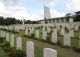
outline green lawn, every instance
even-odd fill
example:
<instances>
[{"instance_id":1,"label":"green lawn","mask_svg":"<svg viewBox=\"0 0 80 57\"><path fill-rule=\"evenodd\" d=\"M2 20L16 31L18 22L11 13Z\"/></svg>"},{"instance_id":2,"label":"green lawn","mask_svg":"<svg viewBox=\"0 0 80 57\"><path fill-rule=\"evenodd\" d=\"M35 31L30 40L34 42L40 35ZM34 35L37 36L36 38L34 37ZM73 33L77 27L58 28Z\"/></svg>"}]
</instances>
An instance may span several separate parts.
<instances>
[{"instance_id":1,"label":"green lawn","mask_svg":"<svg viewBox=\"0 0 80 57\"><path fill-rule=\"evenodd\" d=\"M34 42L35 48L35 57L43 57L43 49L46 48L51 48L57 50L58 54L58 57L80 57L80 53L78 53L74 51L70 48L64 48L60 46L56 45L52 45L48 43L36 40L30 38L24 37L23 38L22 35L24 35L24 32L22 31L21 30L20 34L15 34L15 36L21 36L21 38L22 36L23 42L23 49L25 52L25 44L27 41L31 41ZM58 41L61 42L63 41L60 39L63 39L63 37L59 37Z\"/></svg>"},{"instance_id":2,"label":"green lawn","mask_svg":"<svg viewBox=\"0 0 80 57\"><path fill-rule=\"evenodd\" d=\"M40 41L39 40L35 40L31 38L23 37L23 35L25 34L24 31L20 31L19 33L14 33L15 36L15 45L16 45L16 39L17 37L22 37L23 50L26 51L26 43L27 41L31 41L34 42L34 45L35 45L35 57L43 57L43 50L44 48L51 48L57 50L58 53L58 57L80 57L80 53L78 53L72 50L71 48L63 48L63 47L61 47L60 45L53 45L46 42ZM62 39L64 38L62 36L58 36L58 42L62 43L63 42ZM5 54L6 55L5 52L2 49L0 49L0 57L5 57L5 56L2 56L2 54L1 54L3 52L3 54ZM72 43L76 42L74 46L77 44L77 41L76 40L72 40ZM7 57L7 56L6 57Z\"/></svg>"},{"instance_id":3,"label":"green lawn","mask_svg":"<svg viewBox=\"0 0 80 57\"><path fill-rule=\"evenodd\" d=\"M0 46L0 57L8 57L8 56L2 48Z\"/></svg>"}]
</instances>

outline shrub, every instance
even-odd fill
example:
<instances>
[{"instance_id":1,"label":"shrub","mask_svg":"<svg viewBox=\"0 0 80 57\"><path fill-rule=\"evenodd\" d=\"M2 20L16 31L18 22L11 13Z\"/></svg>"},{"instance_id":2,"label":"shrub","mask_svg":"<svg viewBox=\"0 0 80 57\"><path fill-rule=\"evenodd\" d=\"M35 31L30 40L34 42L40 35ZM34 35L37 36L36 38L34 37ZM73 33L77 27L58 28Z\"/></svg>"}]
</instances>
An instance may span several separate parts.
<instances>
[{"instance_id":1,"label":"shrub","mask_svg":"<svg viewBox=\"0 0 80 57\"><path fill-rule=\"evenodd\" d=\"M62 47L62 43L59 41L58 40L57 45L61 45Z\"/></svg>"},{"instance_id":2,"label":"shrub","mask_svg":"<svg viewBox=\"0 0 80 57\"><path fill-rule=\"evenodd\" d=\"M25 57L26 56L25 52L21 50L17 50L17 57Z\"/></svg>"},{"instance_id":3,"label":"shrub","mask_svg":"<svg viewBox=\"0 0 80 57\"><path fill-rule=\"evenodd\" d=\"M5 38L4 37L0 37L0 43L2 43L3 42Z\"/></svg>"},{"instance_id":4,"label":"shrub","mask_svg":"<svg viewBox=\"0 0 80 57\"><path fill-rule=\"evenodd\" d=\"M31 34L31 38L35 38L35 35L33 34Z\"/></svg>"},{"instance_id":5,"label":"shrub","mask_svg":"<svg viewBox=\"0 0 80 57\"><path fill-rule=\"evenodd\" d=\"M73 50L79 53L80 53L80 48L73 47Z\"/></svg>"},{"instance_id":6,"label":"shrub","mask_svg":"<svg viewBox=\"0 0 80 57\"><path fill-rule=\"evenodd\" d=\"M51 43L51 36L49 34L47 37L47 42L50 43Z\"/></svg>"},{"instance_id":7,"label":"shrub","mask_svg":"<svg viewBox=\"0 0 80 57\"><path fill-rule=\"evenodd\" d=\"M23 37L27 37L27 35L23 35Z\"/></svg>"},{"instance_id":8,"label":"shrub","mask_svg":"<svg viewBox=\"0 0 80 57\"><path fill-rule=\"evenodd\" d=\"M16 48L11 48L8 54L9 56L10 57L17 57L17 55Z\"/></svg>"},{"instance_id":9,"label":"shrub","mask_svg":"<svg viewBox=\"0 0 80 57\"><path fill-rule=\"evenodd\" d=\"M14 30L11 31L14 33L20 33Z\"/></svg>"},{"instance_id":10,"label":"shrub","mask_svg":"<svg viewBox=\"0 0 80 57\"><path fill-rule=\"evenodd\" d=\"M10 44L7 42L3 42L5 43L2 43L1 47L2 47L4 51L9 52L10 48Z\"/></svg>"},{"instance_id":11,"label":"shrub","mask_svg":"<svg viewBox=\"0 0 80 57\"><path fill-rule=\"evenodd\" d=\"M26 57L26 53L24 51L20 50L16 50L16 48L15 47L11 48L11 49L9 53L9 57Z\"/></svg>"}]
</instances>

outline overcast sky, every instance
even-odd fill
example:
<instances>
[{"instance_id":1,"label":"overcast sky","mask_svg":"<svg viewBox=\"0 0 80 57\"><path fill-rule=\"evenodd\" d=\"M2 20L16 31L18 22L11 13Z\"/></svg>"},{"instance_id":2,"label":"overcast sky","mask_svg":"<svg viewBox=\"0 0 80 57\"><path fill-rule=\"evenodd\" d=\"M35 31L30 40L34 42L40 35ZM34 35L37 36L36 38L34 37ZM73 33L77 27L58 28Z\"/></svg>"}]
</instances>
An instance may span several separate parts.
<instances>
[{"instance_id":1,"label":"overcast sky","mask_svg":"<svg viewBox=\"0 0 80 57\"><path fill-rule=\"evenodd\" d=\"M14 17L18 19L23 19L23 17L27 20L40 20L44 18L44 11L43 13L44 8L44 4L50 8L51 16L52 18L57 17L65 16L66 13L78 11L80 10L80 0L0 0L0 16L10 17Z\"/></svg>"}]
</instances>

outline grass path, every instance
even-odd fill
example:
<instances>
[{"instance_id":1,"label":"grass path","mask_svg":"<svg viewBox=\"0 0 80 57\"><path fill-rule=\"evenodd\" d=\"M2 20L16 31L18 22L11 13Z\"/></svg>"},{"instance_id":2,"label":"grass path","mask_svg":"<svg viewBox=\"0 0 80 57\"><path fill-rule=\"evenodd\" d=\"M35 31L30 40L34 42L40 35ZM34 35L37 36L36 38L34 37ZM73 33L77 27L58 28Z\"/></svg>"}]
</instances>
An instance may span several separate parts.
<instances>
[{"instance_id":1,"label":"grass path","mask_svg":"<svg viewBox=\"0 0 80 57\"><path fill-rule=\"evenodd\" d=\"M23 44L22 42L23 46L23 50L26 51L25 47L26 49L26 43L27 41L31 41L34 42L35 48L35 57L43 57L43 49L46 48L51 48L57 50L58 54L58 57L80 57L80 53L75 52L70 48L64 48L60 46L56 45L52 45L48 43L39 41L37 40L32 39L25 37L23 37L24 33L24 31L21 31L17 34L15 34L15 40L16 42L16 37L22 37L22 40ZM0 46L0 57L8 57L8 56ZM16 46L16 43L15 44Z\"/></svg>"},{"instance_id":2,"label":"grass path","mask_svg":"<svg viewBox=\"0 0 80 57\"><path fill-rule=\"evenodd\" d=\"M8 56L2 48L0 46L0 57L8 57Z\"/></svg>"},{"instance_id":3,"label":"grass path","mask_svg":"<svg viewBox=\"0 0 80 57\"><path fill-rule=\"evenodd\" d=\"M74 51L70 48L64 48L60 46L56 45L52 45L48 43L39 41L37 40L32 39L21 36L23 35L24 35L24 32L21 31L18 35L17 33L16 36L20 36L22 37L23 41L23 50L25 50L25 47L26 43L25 45L26 41L30 41L34 42L35 48L35 57L43 57L43 49L46 48L51 48L57 50L58 54L58 57L80 57L80 53L78 53Z\"/></svg>"}]
</instances>

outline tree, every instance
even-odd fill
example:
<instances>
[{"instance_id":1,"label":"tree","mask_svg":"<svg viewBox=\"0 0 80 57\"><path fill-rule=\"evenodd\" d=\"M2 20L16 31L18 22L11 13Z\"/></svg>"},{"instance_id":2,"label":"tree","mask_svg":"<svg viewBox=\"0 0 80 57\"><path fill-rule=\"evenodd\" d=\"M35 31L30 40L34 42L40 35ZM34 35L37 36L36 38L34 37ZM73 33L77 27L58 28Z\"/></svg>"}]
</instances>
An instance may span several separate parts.
<instances>
[{"instance_id":1,"label":"tree","mask_svg":"<svg viewBox=\"0 0 80 57\"><path fill-rule=\"evenodd\" d=\"M2 16L0 18L0 25L8 25L17 24L21 24L22 22L21 21L14 18L9 17L5 18Z\"/></svg>"},{"instance_id":2,"label":"tree","mask_svg":"<svg viewBox=\"0 0 80 57\"><path fill-rule=\"evenodd\" d=\"M76 22L80 22L80 11L76 12L75 13L75 17L74 21Z\"/></svg>"}]
</instances>

